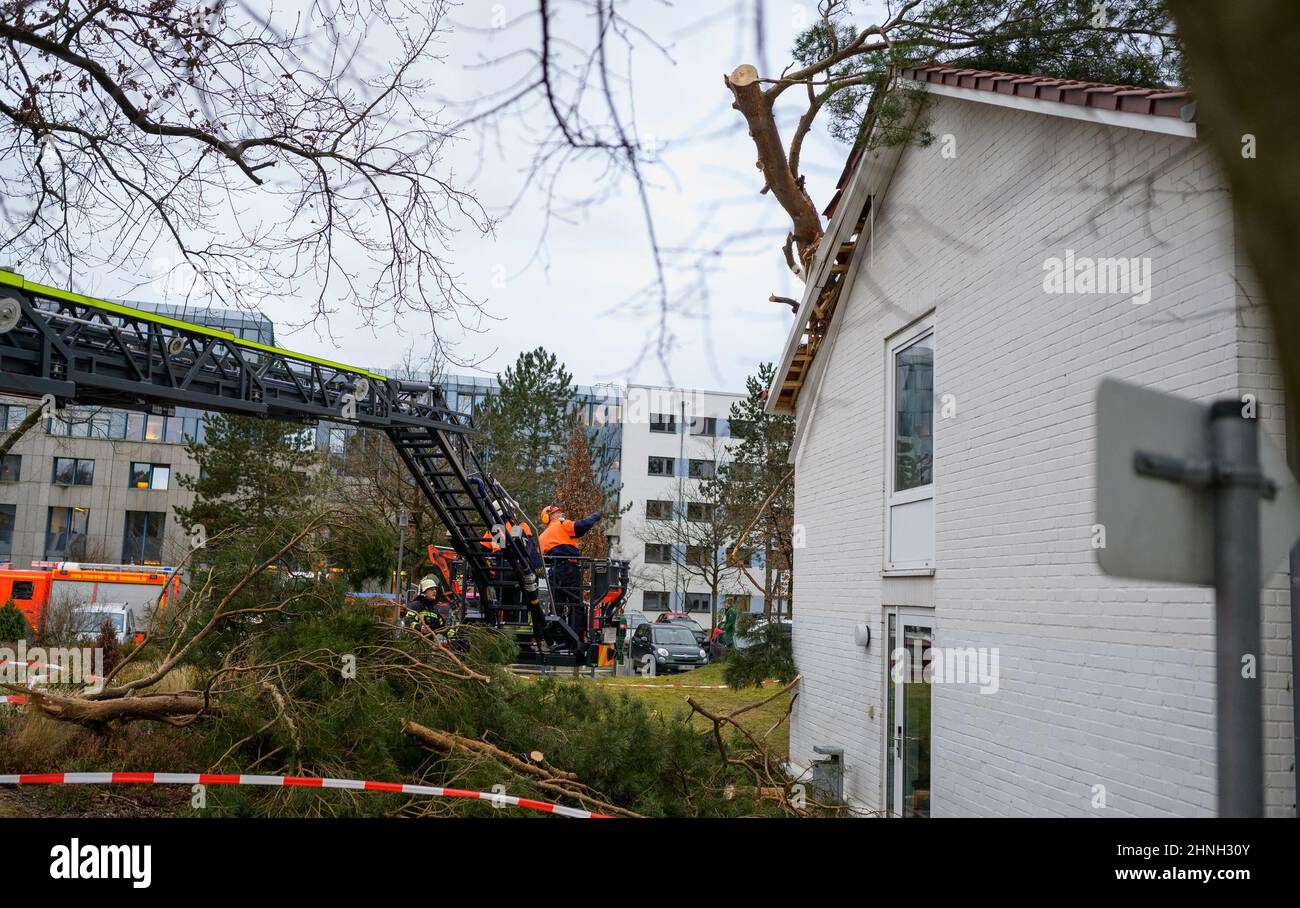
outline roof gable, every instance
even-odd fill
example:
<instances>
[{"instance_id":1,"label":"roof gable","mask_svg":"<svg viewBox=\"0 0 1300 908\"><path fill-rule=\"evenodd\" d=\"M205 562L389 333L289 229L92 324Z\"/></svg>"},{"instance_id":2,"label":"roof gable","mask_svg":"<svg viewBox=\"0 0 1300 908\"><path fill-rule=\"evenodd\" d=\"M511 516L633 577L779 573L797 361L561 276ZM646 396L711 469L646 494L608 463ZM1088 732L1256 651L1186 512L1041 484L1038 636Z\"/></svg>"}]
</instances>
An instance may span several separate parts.
<instances>
[{"instance_id":1,"label":"roof gable","mask_svg":"<svg viewBox=\"0 0 1300 908\"><path fill-rule=\"evenodd\" d=\"M810 374L820 345L828 335L840 296L852 280L856 246L861 239L869 239L872 207L879 208L904 146L866 152L861 144L850 153L830 204L823 213L831 219L808 275L808 281L767 399L768 412L795 412L798 396ZM922 83L934 94L1113 126L1195 137L1194 108L1189 91L1178 87L1152 89L947 66L910 67L901 71L902 78Z\"/></svg>"}]
</instances>

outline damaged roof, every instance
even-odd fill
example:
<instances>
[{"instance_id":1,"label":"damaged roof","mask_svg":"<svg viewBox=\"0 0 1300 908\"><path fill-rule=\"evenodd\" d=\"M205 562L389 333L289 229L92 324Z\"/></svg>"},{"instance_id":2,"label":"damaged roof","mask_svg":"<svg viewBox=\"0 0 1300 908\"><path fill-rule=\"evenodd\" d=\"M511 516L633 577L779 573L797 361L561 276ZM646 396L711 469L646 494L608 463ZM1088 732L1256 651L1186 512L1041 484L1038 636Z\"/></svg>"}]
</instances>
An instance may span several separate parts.
<instances>
[{"instance_id":1,"label":"damaged roof","mask_svg":"<svg viewBox=\"0 0 1300 908\"><path fill-rule=\"evenodd\" d=\"M1181 87L1146 88L952 66L918 66L901 69L900 76L941 95L1111 125L1195 137L1195 105L1189 92ZM846 282L857 240L862 237L869 211L874 205L874 192L859 188L847 212L840 210L872 160L861 143L848 155L834 194L823 213L830 221L816 260L820 267L810 268L810 280L787 339L782 360L768 394L766 407L769 412L794 412L797 399L830 326Z\"/></svg>"}]
</instances>

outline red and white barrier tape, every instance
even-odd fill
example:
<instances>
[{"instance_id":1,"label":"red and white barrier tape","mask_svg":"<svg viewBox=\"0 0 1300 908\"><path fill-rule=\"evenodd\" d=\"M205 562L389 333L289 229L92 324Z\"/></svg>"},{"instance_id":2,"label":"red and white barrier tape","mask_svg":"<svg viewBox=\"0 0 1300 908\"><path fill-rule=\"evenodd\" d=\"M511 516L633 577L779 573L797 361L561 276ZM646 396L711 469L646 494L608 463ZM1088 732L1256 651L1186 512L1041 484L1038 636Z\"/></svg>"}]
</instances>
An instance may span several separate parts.
<instances>
[{"instance_id":1,"label":"red and white barrier tape","mask_svg":"<svg viewBox=\"0 0 1300 908\"><path fill-rule=\"evenodd\" d=\"M725 684L713 685L664 684L634 683L625 684L606 682L595 682L601 686L608 686L618 688L668 689L683 689L716 690L730 689L730 686Z\"/></svg>"},{"instance_id":2,"label":"red and white barrier tape","mask_svg":"<svg viewBox=\"0 0 1300 908\"><path fill-rule=\"evenodd\" d=\"M585 682L601 686L608 686L618 688L672 689L723 690L731 689L728 684L706 685L675 684L625 683L611 681L594 680ZM518 675L518 677L529 680L536 680L550 675L537 675ZM764 681L761 686L767 686L780 683L776 681ZM558 673L554 676L559 680L567 680Z\"/></svg>"},{"instance_id":3,"label":"red and white barrier tape","mask_svg":"<svg viewBox=\"0 0 1300 908\"><path fill-rule=\"evenodd\" d=\"M500 806L516 806L576 818L613 818L608 815L511 795L411 784L299 776L141 772L82 772L78 773L17 774L0 774L0 785L47 784L109 784L246 785L276 787L306 787L374 791L438 797L478 799Z\"/></svg>"},{"instance_id":4,"label":"red and white barrier tape","mask_svg":"<svg viewBox=\"0 0 1300 908\"><path fill-rule=\"evenodd\" d=\"M0 704L7 704L22 705L28 703L28 697L21 695L0 695Z\"/></svg>"},{"instance_id":5,"label":"red and white barrier tape","mask_svg":"<svg viewBox=\"0 0 1300 908\"><path fill-rule=\"evenodd\" d=\"M22 662L14 662L13 665L23 666L24 664L27 668L46 669L60 673L67 672L68 668L55 664L30 660L24 663ZM99 676L91 674L84 674L83 677L87 680L93 683L100 680ZM12 664L7 660L0 660L0 669L4 668Z\"/></svg>"}]
</instances>

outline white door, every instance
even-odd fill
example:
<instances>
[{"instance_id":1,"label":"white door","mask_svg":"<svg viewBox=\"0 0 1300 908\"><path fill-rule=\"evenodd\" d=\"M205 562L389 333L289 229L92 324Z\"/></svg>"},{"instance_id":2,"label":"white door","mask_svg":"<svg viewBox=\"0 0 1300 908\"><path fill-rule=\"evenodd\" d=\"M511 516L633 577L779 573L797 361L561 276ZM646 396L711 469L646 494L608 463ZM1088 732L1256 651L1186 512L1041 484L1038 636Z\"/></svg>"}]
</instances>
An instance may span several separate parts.
<instances>
[{"instance_id":1,"label":"white door","mask_svg":"<svg viewBox=\"0 0 1300 908\"><path fill-rule=\"evenodd\" d=\"M926 817L930 815L931 769L931 712L930 653L934 640L933 614L902 609L892 609L887 614L887 660L886 699L888 726L886 753L886 800L888 816Z\"/></svg>"}]
</instances>

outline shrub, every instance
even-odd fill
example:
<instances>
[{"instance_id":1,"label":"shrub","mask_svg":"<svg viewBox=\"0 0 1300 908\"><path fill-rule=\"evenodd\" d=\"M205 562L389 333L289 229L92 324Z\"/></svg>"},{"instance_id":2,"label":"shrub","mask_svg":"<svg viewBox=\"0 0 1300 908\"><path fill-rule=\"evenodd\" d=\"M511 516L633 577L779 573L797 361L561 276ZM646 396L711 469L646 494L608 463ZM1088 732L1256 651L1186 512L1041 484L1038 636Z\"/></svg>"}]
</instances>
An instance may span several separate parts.
<instances>
[{"instance_id":1,"label":"shrub","mask_svg":"<svg viewBox=\"0 0 1300 908\"><path fill-rule=\"evenodd\" d=\"M759 686L764 680L775 679L785 683L793 680L797 673L792 653L791 642L786 629L780 622L772 621L749 633L750 646L743 648L735 648L729 653L724 666L724 674L727 684L734 688Z\"/></svg>"},{"instance_id":2,"label":"shrub","mask_svg":"<svg viewBox=\"0 0 1300 908\"><path fill-rule=\"evenodd\" d=\"M111 619L106 617L101 626L99 634L95 642L94 646L103 652L103 670L106 676L116 667L122 658L122 652L119 644L115 627Z\"/></svg>"},{"instance_id":3,"label":"shrub","mask_svg":"<svg viewBox=\"0 0 1300 908\"><path fill-rule=\"evenodd\" d=\"M15 643L21 640L31 642L34 637L33 629L22 612L10 599L0 610L0 642Z\"/></svg>"}]
</instances>

